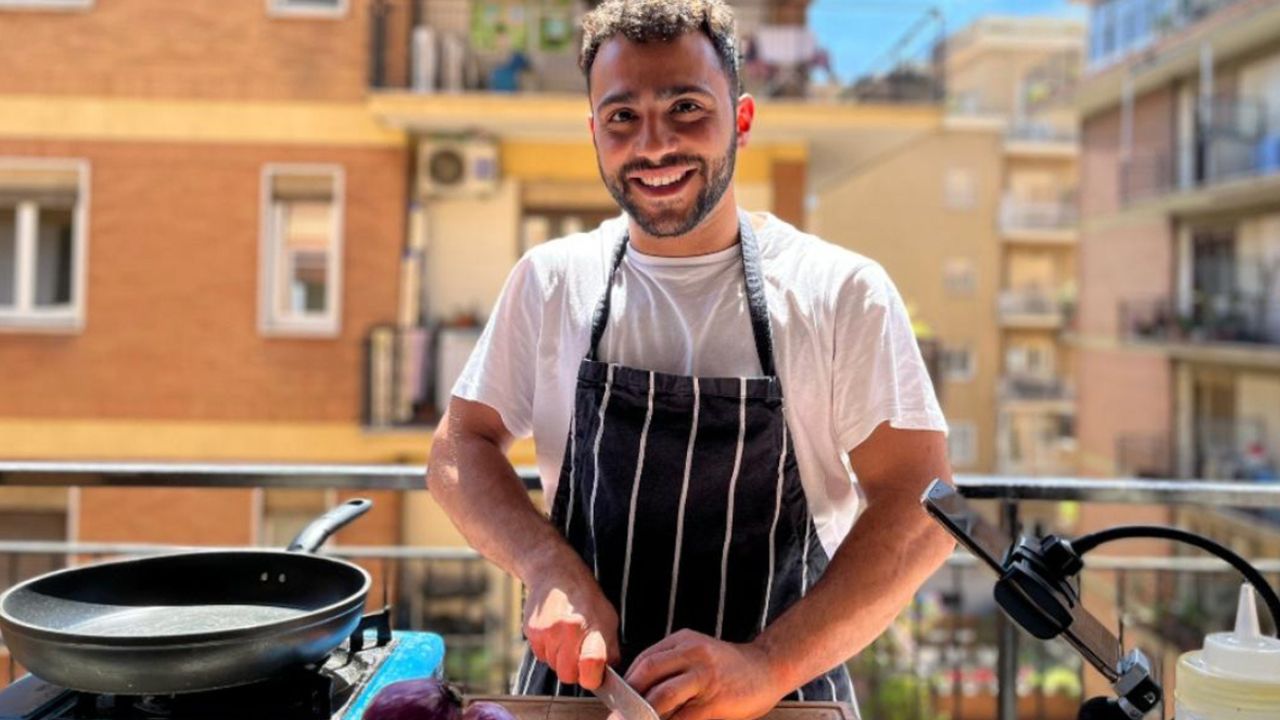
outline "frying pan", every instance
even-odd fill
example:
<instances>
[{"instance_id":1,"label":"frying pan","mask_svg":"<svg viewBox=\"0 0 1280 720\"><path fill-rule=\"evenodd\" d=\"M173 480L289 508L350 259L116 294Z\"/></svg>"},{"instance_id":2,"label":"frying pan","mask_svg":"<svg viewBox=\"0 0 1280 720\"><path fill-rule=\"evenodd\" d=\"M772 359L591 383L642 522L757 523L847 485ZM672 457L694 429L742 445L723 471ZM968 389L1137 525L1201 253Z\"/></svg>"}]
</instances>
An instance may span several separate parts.
<instances>
[{"instance_id":1,"label":"frying pan","mask_svg":"<svg viewBox=\"0 0 1280 720\"><path fill-rule=\"evenodd\" d=\"M295 664L316 663L354 631L362 615L371 577L362 568L340 560L312 554L328 536L370 509L372 501L357 498L334 508L308 525L285 550L225 550L186 552L103 563L57 571L20 583L0 597L0 631L14 659L42 680L74 690L135 695L171 694L224 688L260 680Z\"/></svg>"}]
</instances>

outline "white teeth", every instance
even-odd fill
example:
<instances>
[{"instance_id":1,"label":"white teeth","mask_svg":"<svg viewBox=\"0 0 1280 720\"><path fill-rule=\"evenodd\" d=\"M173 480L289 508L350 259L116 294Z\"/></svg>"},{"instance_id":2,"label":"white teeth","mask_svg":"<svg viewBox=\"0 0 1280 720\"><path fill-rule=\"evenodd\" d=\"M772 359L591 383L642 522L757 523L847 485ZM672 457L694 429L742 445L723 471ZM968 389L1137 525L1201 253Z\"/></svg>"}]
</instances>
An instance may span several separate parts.
<instances>
[{"instance_id":1,"label":"white teeth","mask_svg":"<svg viewBox=\"0 0 1280 720\"><path fill-rule=\"evenodd\" d=\"M669 185L680 180L684 177L685 172L653 179L638 178L642 184L652 187L659 187Z\"/></svg>"}]
</instances>

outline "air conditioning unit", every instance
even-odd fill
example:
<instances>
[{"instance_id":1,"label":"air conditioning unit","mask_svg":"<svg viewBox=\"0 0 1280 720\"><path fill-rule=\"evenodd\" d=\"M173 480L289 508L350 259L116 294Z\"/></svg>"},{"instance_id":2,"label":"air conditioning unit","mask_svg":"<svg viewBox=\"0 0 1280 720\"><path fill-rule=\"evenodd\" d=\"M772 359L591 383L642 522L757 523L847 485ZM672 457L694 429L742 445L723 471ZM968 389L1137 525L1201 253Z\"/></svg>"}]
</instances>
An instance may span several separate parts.
<instances>
[{"instance_id":1,"label":"air conditioning unit","mask_svg":"<svg viewBox=\"0 0 1280 720\"><path fill-rule=\"evenodd\" d=\"M417 161L417 191L420 198L470 197L488 194L496 190L499 175L498 168L498 150L496 142L488 138L465 136L425 138L419 141Z\"/></svg>"}]
</instances>

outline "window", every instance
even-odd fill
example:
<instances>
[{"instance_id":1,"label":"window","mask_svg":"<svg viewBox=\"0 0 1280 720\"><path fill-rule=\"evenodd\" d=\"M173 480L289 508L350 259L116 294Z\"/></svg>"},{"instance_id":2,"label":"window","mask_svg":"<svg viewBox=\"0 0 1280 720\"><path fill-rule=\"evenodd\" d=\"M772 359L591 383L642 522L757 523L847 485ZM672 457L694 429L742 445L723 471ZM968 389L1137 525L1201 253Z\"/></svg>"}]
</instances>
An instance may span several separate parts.
<instances>
[{"instance_id":1,"label":"window","mask_svg":"<svg viewBox=\"0 0 1280 720\"><path fill-rule=\"evenodd\" d=\"M340 324L343 206L343 173L337 166L280 166L266 167L263 180L260 320L263 333L301 335L337 335Z\"/></svg>"},{"instance_id":2,"label":"window","mask_svg":"<svg viewBox=\"0 0 1280 720\"><path fill-rule=\"evenodd\" d=\"M953 258L946 261L943 270L944 288L949 295L965 297L973 295L976 290L976 273L972 261L966 258Z\"/></svg>"},{"instance_id":3,"label":"window","mask_svg":"<svg viewBox=\"0 0 1280 720\"><path fill-rule=\"evenodd\" d=\"M0 327L51 329L79 329L83 323L83 282L88 175L87 165L84 161L0 158Z\"/></svg>"},{"instance_id":4,"label":"window","mask_svg":"<svg viewBox=\"0 0 1280 720\"><path fill-rule=\"evenodd\" d=\"M941 355L940 364L944 378L948 381L957 382L966 382L972 380L974 376L974 359L972 350L968 347L943 347Z\"/></svg>"},{"instance_id":5,"label":"window","mask_svg":"<svg viewBox=\"0 0 1280 720\"><path fill-rule=\"evenodd\" d=\"M518 251L521 256L530 249L545 242L572 234L592 230L608 219L617 215L616 211L610 209L532 208L527 210L522 218L522 228Z\"/></svg>"},{"instance_id":6,"label":"window","mask_svg":"<svg viewBox=\"0 0 1280 720\"><path fill-rule=\"evenodd\" d=\"M1006 352L1006 362L1008 371L1014 375L1043 376L1049 372L1051 368L1043 348L1038 346L1022 345L1011 345Z\"/></svg>"},{"instance_id":7,"label":"window","mask_svg":"<svg viewBox=\"0 0 1280 720\"><path fill-rule=\"evenodd\" d=\"M283 16L321 17L341 17L346 15L348 0L268 0L268 14Z\"/></svg>"},{"instance_id":8,"label":"window","mask_svg":"<svg viewBox=\"0 0 1280 720\"><path fill-rule=\"evenodd\" d=\"M971 466L977 461L977 431L975 426L971 421L954 420L949 422L948 451L950 461L953 467L960 468Z\"/></svg>"},{"instance_id":9,"label":"window","mask_svg":"<svg viewBox=\"0 0 1280 720\"><path fill-rule=\"evenodd\" d=\"M944 204L948 209L957 210L970 210L975 206L977 198L976 182L973 174L970 170L959 168L949 168L945 174L944 179Z\"/></svg>"}]
</instances>

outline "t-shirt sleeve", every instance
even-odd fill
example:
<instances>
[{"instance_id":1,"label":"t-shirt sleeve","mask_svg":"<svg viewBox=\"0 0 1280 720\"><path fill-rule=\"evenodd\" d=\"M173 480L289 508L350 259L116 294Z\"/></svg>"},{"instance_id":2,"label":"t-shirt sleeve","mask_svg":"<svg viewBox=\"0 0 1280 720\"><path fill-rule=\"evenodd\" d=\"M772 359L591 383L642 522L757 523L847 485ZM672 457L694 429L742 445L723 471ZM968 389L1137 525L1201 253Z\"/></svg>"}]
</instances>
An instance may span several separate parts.
<instances>
[{"instance_id":1,"label":"t-shirt sleeve","mask_svg":"<svg viewBox=\"0 0 1280 720\"><path fill-rule=\"evenodd\" d=\"M532 432L533 403L536 383L537 353L544 300L534 264L527 255L518 262L509 275L492 313L470 357L452 390L454 396L490 406L498 412L507 430L517 438L529 436Z\"/></svg>"},{"instance_id":2,"label":"t-shirt sleeve","mask_svg":"<svg viewBox=\"0 0 1280 720\"><path fill-rule=\"evenodd\" d=\"M896 288L881 265L870 263L861 268L842 286L835 304L835 327L832 387L836 438L842 448L849 452L865 441L879 424L888 421L892 427L903 429L948 431L917 343L905 306Z\"/></svg>"}]
</instances>

